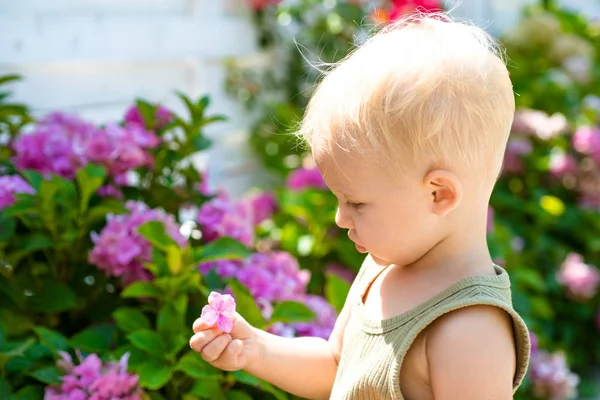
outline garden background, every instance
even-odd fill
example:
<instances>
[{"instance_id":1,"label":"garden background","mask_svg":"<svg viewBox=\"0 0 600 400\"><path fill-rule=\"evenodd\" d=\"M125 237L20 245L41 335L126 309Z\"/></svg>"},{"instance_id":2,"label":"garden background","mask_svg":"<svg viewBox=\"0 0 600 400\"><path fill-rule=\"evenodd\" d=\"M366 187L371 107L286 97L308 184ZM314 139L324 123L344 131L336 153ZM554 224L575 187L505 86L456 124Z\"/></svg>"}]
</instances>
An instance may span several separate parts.
<instances>
[{"instance_id":1,"label":"garden background","mask_svg":"<svg viewBox=\"0 0 600 400\"><path fill-rule=\"evenodd\" d=\"M305 60L335 62L382 24L414 8L453 7L433 0L226 0L59 0L23 0L0 5L0 399L287 399L291 396L243 372L223 373L209 366L187 346L193 320L199 315L211 290L233 292L239 312L255 325L285 336L313 335L327 337L362 258L334 222L336 204L303 148L287 133L301 115L317 75ZM511 272L514 304L532 331L534 346L529 374L517 399L600 399L600 320L598 286L600 282L600 92L600 1L465 1L452 12L484 26L506 45L518 106L503 175L492 198L488 241L495 260Z\"/></svg>"}]
</instances>

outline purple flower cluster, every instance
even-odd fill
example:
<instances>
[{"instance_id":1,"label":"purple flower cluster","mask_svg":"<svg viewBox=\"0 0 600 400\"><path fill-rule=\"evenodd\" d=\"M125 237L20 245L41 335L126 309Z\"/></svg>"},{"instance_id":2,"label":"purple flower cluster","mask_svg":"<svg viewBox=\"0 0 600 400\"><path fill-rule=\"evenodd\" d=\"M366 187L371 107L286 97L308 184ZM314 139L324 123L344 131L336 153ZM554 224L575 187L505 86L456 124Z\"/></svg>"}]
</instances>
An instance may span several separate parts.
<instances>
[{"instance_id":1,"label":"purple flower cluster","mask_svg":"<svg viewBox=\"0 0 600 400\"><path fill-rule=\"evenodd\" d=\"M150 209L145 203L129 201L125 204L130 214L113 215L107 216L107 224L100 234L92 232L92 239L95 245L89 255L89 261L110 276L121 277L126 284L139 280L149 280L152 274L144 268L144 263L151 260L151 245L136 231L139 226L148 221L160 221L164 223L167 234L183 247L186 243L186 239L180 234L178 225L173 216L169 215L158 209Z\"/></svg>"},{"instance_id":2,"label":"purple flower cluster","mask_svg":"<svg viewBox=\"0 0 600 400\"><path fill-rule=\"evenodd\" d=\"M570 370L567 364L565 354L561 352L549 353L538 348L537 336L531 334L532 347L529 373L531 380L533 393L537 398L553 400L565 400L577 398L577 387L579 383L579 377Z\"/></svg>"},{"instance_id":3,"label":"purple flower cluster","mask_svg":"<svg viewBox=\"0 0 600 400\"><path fill-rule=\"evenodd\" d=\"M206 241L211 241L221 237L230 237L240 241L249 247L253 244L255 226L267 219L271 216L274 211L276 206L274 197L270 194L266 193L256 194L245 198L238 202L231 199L225 194L221 193L220 195L209 201L203 204L198 213L197 220L201 226L203 236Z\"/></svg>"},{"instance_id":4,"label":"purple flower cluster","mask_svg":"<svg viewBox=\"0 0 600 400\"><path fill-rule=\"evenodd\" d=\"M16 200L15 193L35 194L35 191L24 179L17 175L9 175L5 176L0 176L0 210L6 207L8 207L14 204Z\"/></svg>"},{"instance_id":5,"label":"purple flower cluster","mask_svg":"<svg viewBox=\"0 0 600 400\"><path fill-rule=\"evenodd\" d=\"M557 278L558 282L565 286L570 296L578 300L587 300L591 298L595 295L600 283L600 273L596 267L584 263L582 255L572 253L568 255L557 273Z\"/></svg>"},{"instance_id":6,"label":"purple flower cluster","mask_svg":"<svg viewBox=\"0 0 600 400\"><path fill-rule=\"evenodd\" d=\"M273 324L270 330L273 333L284 336L316 336L328 338L337 317L335 310L323 297L305 293L310 279L310 272L299 268L298 261L290 254L281 250L268 253L255 253L243 261L232 261L224 260L213 263L206 263L199 267L202 273L206 273L214 268L220 276L229 278L234 277L247 287L267 320L271 318L274 303L285 301L296 301L304 303L316 313L316 319L308 323L285 324L279 323Z\"/></svg>"},{"instance_id":7,"label":"purple flower cluster","mask_svg":"<svg viewBox=\"0 0 600 400\"><path fill-rule=\"evenodd\" d=\"M61 360L57 361L57 366L66 373L61 379L62 383L58 386L50 386L46 388L44 400L142 400L142 392L138 383L139 376L127 373L127 368L129 353L124 354L119 362L111 362L104 364L96 354L91 354L84 358L78 351L79 365L75 366L71 357L68 353L60 351Z\"/></svg>"},{"instance_id":8,"label":"purple flower cluster","mask_svg":"<svg viewBox=\"0 0 600 400\"><path fill-rule=\"evenodd\" d=\"M291 172L287 178L286 185L288 189L295 191L301 191L309 188L313 188L321 190L327 189L327 186L319 170L315 167L302 167Z\"/></svg>"},{"instance_id":9,"label":"purple flower cluster","mask_svg":"<svg viewBox=\"0 0 600 400\"><path fill-rule=\"evenodd\" d=\"M156 111L156 116L155 114L156 122L155 129L159 129L165 126L172 120L173 116L170 110L162 106L158 105ZM126 124L128 123L137 124L143 127L145 126L143 118L141 113L137 105L132 105L126 112L124 119Z\"/></svg>"},{"instance_id":10,"label":"purple flower cluster","mask_svg":"<svg viewBox=\"0 0 600 400\"><path fill-rule=\"evenodd\" d=\"M73 178L77 170L89 163L99 164L107 168L108 174L114 178L117 183L122 184L126 183L125 173L143 165L152 166L153 161L148 149L156 146L159 141L155 134L146 130L139 124L127 124L123 127L116 124L109 124L103 127L99 127L76 116L60 113L52 113L39 121L33 132L19 136L13 146L16 153L14 161L18 169L32 169L41 172L46 175L53 173L68 178Z\"/></svg>"}]
</instances>

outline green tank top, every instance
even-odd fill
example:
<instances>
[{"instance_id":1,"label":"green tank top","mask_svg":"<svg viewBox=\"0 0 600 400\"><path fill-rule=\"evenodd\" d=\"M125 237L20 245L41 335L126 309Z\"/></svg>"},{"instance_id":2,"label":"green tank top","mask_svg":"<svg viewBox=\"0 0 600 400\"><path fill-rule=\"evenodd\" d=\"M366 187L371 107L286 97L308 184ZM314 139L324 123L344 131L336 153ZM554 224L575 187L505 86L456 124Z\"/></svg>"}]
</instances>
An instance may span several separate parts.
<instances>
[{"instance_id":1,"label":"green tank top","mask_svg":"<svg viewBox=\"0 0 600 400\"><path fill-rule=\"evenodd\" d=\"M508 273L502 268L495 265L497 276L476 276L466 278L450 286L427 301L404 313L391 318L380 320L369 319L364 310L363 296L374 279L380 274L382 270L368 255L350 290L346 305L351 307L351 313L344 334L342 351L336 377L330 398L334 400L404 400L400 386L400 369L409 348L420 332L439 317L454 310L473 305L488 305L500 307L512 317L516 344L517 366L513 384L513 394L521 383L527 371L530 353L529 333L525 323L513 308Z\"/></svg>"}]
</instances>

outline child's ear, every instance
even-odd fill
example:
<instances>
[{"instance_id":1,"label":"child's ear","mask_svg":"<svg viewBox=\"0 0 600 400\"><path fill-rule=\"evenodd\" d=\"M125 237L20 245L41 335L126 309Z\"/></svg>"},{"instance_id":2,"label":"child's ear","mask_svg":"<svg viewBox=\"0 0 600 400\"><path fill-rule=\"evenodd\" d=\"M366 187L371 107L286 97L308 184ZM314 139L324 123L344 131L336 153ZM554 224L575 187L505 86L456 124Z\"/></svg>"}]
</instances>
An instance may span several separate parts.
<instances>
[{"instance_id":1,"label":"child's ear","mask_svg":"<svg viewBox=\"0 0 600 400\"><path fill-rule=\"evenodd\" d=\"M435 170L428 173L425 177L424 182L430 194L431 205L433 213L439 216L445 216L455 209L461 202L463 193L461 181L456 174L445 170Z\"/></svg>"}]
</instances>

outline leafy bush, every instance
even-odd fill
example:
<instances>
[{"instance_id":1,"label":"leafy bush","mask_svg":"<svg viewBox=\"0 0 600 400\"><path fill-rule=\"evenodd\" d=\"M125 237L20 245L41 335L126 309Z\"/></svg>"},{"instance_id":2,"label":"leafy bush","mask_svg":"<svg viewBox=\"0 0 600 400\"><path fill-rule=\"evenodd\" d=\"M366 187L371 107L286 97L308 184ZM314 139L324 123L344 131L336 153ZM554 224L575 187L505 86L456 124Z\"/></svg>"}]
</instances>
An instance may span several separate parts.
<instances>
[{"instance_id":1,"label":"leafy bush","mask_svg":"<svg viewBox=\"0 0 600 400\"><path fill-rule=\"evenodd\" d=\"M193 100L178 94L189 115L184 116L140 99L126 113L122 121L98 126L73 115L56 112L36 120L25 106L9 103L9 95L3 95L0 105L0 133L4 139L0 173L0 382L0 399L139 399L143 398L230 399L263 398L286 399L289 395L243 372L225 373L210 366L187 347L193 321L199 317L210 291L233 292L239 312L256 326L279 334L329 336L337 311L324 298L319 286L311 283L311 274L289 253L278 248L264 232L273 222L276 207L287 208L284 202L277 206L274 195L257 192L235 201L223 193L208 193L203 171L195 169L193 159L210 146L203 128L224 118L208 114L209 97ZM330 298L344 297L349 283L334 276L328 280ZM5 83L18 77L0 78Z\"/></svg>"}]
</instances>

